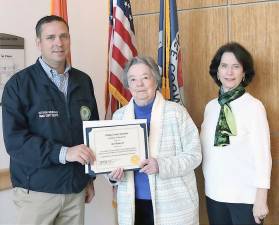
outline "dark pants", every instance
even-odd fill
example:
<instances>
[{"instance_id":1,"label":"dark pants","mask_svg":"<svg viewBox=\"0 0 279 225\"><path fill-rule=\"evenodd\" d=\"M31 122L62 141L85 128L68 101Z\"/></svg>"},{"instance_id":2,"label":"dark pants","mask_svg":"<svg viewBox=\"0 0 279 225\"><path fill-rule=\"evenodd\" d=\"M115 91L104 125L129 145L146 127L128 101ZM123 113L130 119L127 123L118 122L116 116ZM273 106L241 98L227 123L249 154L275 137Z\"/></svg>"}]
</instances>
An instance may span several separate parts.
<instances>
[{"instance_id":1,"label":"dark pants","mask_svg":"<svg viewBox=\"0 0 279 225\"><path fill-rule=\"evenodd\" d=\"M147 200L135 199L135 225L154 225L153 210L152 206L152 202L151 200Z\"/></svg>"},{"instance_id":2,"label":"dark pants","mask_svg":"<svg viewBox=\"0 0 279 225\"><path fill-rule=\"evenodd\" d=\"M210 225L258 225L255 221L253 215L253 205L251 204L229 203L227 203L215 201L207 197L206 198L207 208L209 221Z\"/></svg>"}]
</instances>

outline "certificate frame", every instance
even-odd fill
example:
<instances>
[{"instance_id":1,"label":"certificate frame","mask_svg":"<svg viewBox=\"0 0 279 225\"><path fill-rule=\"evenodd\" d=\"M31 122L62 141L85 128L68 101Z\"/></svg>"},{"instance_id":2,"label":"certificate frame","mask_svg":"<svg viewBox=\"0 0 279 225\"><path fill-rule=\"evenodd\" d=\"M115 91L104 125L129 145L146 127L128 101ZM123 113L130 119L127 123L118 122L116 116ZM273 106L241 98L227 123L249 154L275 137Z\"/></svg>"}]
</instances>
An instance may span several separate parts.
<instances>
[{"instance_id":1,"label":"certificate frame","mask_svg":"<svg viewBox=\"0 0 279 225\"><path fill-rule=\"evenodd\" d=\"M91 175L108 173L119 167L123 168L125 171L139 169L140 162L144 159L148 158L148 144L147 119L135 119L133 120L111 120L89 121L83 121L83 130L84 144L88 146L94 153L96 157L96 161L92 164L85 165L85 173Z\"/></svg>"}]
</instances>

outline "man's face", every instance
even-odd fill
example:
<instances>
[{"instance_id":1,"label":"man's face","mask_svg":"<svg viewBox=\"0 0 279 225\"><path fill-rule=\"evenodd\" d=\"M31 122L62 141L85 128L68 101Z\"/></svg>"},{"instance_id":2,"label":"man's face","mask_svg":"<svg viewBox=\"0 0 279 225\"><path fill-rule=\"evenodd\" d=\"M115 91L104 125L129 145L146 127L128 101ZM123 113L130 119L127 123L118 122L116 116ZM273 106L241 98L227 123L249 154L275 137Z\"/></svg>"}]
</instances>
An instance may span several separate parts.
<instances>
[{"instance_id":1,"label":"man's face","mask_svg":"<svg viewBox=\"0 0 279 225\"><path fill-rule=\"evenodd\" d=\"M65 65L66 57L70 50L70 37L69 32L66 25L62 22L58 21L54 21L52 22L43 24L41 28L41 35L40 37L36 39L37 46L41 52L42 57L45 62L50 66L54 68L57 68Z\"/></svg>"}]
</instances>

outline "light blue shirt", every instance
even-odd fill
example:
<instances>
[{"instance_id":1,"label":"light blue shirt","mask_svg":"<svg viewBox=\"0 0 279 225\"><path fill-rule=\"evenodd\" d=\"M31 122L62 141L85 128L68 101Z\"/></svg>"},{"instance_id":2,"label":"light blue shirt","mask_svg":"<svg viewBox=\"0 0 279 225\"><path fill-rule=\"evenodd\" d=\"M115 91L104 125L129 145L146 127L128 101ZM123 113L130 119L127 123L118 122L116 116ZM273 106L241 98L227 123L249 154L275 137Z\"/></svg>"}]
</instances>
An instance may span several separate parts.
<instances>
[{"instance_id":1,"label":"light blue shirt","mask_svg":"<svg viewBox=\"0 0 279 225\"><path fill-rule=\"evenodd\" d=\"M69 75L68 71L72 68L71 67L70 65L67 65L63 74L59 74L56 70L52 68L41 58L40 56L39 61L43 68L46 73L51 80L64 95L66 98L67 94L68 84Z\"/></svg>"}]
</instances>

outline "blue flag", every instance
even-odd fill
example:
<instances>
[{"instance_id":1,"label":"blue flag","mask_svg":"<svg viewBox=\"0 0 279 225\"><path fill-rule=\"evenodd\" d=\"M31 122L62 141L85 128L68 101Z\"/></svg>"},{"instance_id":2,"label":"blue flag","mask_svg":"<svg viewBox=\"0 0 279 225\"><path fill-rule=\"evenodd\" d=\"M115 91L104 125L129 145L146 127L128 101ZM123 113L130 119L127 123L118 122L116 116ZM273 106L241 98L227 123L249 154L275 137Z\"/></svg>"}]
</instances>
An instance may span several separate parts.
<instances>
[{"instance_id":1,"label":"blue flag","mask_svg":"<svg viewBox=\"0 0 279 225\"><path fill-rule=\"evenodd\" d=\"M184 95L183 88L182 65L179 38L178 24L177 11L176 0L160 0L160 9L159 32L158 62L159 67L162 78L162 86L161 88L163 96L167 99L178 103L183 104Z\"/></svg>"}]
</instances>

